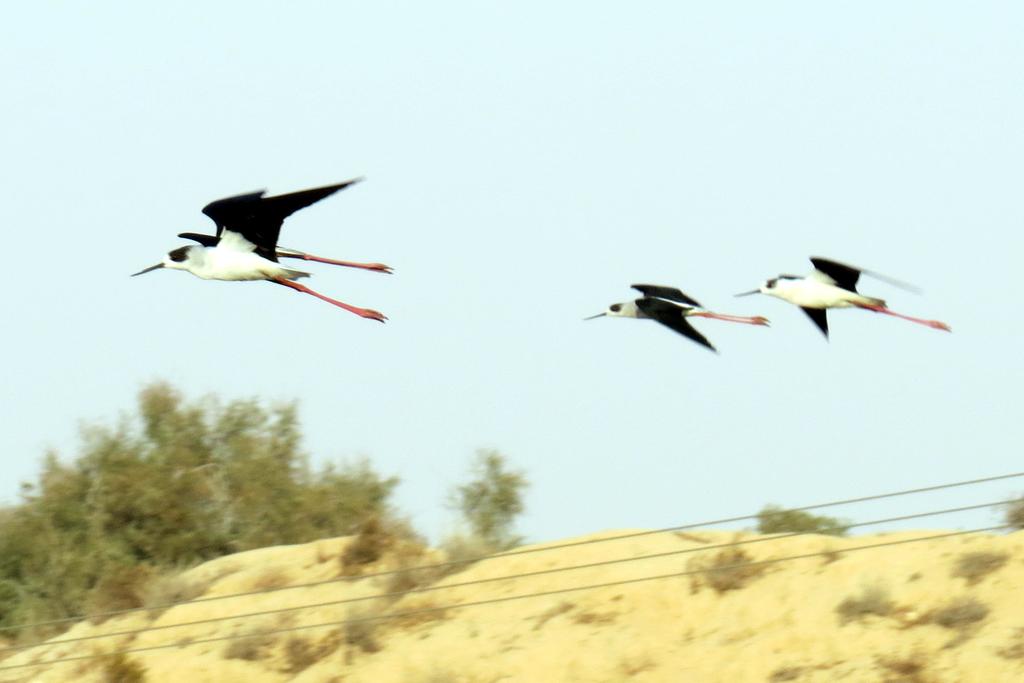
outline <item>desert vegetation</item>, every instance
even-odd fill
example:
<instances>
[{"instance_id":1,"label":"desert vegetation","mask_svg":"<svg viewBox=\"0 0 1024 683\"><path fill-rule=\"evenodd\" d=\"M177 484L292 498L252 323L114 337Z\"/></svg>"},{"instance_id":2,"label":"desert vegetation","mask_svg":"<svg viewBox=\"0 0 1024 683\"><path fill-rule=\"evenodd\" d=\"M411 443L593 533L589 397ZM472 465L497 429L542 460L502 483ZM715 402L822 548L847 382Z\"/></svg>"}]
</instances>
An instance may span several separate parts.
<instances>
[{"instance_id":1,"label":"desert vegetation","mask_svg":"<svg viewBox=\"0 0 1024 683\"><path fill-rule=\"evenodd\" d=\"M1004 522L1010 529L1020 530L1024 529L1024 496L1021 496L1006 506Z\"/></svg>"},{"instance_id":2,"label":"desert vegetation","mask_svg":"<svg viewBox=\"0 0 1024 683\"><path fill-rule=\"evenodd\" d=\"M457 486L449 495L448 506L459 514L462 530L446 540L444 544L449 555L456 559L480 556L509 549L522 543L522 538L513 532L514 521L524 510L523 494L529 483L523 473L509 470L504 456L493 450L483 450L478 452L471 466L471 479L465 484Z\"/></svg>"},{"instance_id":3,"label":"desert vegetation","mask_svg":"<svg viewBox=\"0 0 1024 683\"><path fill-rule=\"evenodd\" d=\"M890 615L896 607L887 589L880 585L875 584L863 588L858 594L847 597L837 605L836 610L841 625L854 621L858 621L868 616L877 616L884 617Z\"/></svg>"},{"instance_id":4,"label":"desert vegetation","mask_svg":"<svg viewBox=\"0 0 1024 683\"><path fill-rule=\"evenodd\" d=\"M960 555L955 564L952 576L965 579L969 586L975 585L983 580L990 574L1002 568L1010 558L1006 552L984 551L975 551Z\"/></svg>"},{"instance_id":5,"label":"desert vegetation","mask_svg":"<svg viewBox=\"0 0 1024 683\"><path fill-rule=\"evenodd\" d=\"M738 547L724 548L713 555L693 557L687 564L688 571L698 572L691 576L691 592L697 593L705 584L718 593L740 590L765 573L768 566L756 563L755 558L742 548Z\"/></svg>"},{"instance_id":6,"label":"desert vegetation","mask_svg":"<svg viewBox=\"0 0 1024 683\"><path fill-rule=\"evenodd\" d=\"M83 427L79 451L72 459L46 453L37 483L24 484L21 503L0 510L0 628L9 636L45 637L59 631L64 624L53 624L24 633L21 625L136 608L165 606L201 594L205 586L185 585L177 577L182 569L232 552L353 534L357 537L338 561L342 574L358 574L387 552L403 557L410 569L391 587L404 590L438 577L414 571L425 543L395 511L390 500L399 479L376 473L365 460L312 467L302 445L295 403L266 406L254 399L222 400L213 396L189 401L169 384L157 381L140 390L134 412L112 425L95 424ZM514 546L521 540L512 531L513 519L523 511L524 475L509 471L502 455L491 450L478 455L471 481L452 490L450 500L465 530L449 544L466 555L485 554ZM261 588L285 585L289 577L269 574L261 579Z\"/></svg>"},{"instance_id":7,"label":"desert vegetation","mask_svg":"<svg viewBox=\"0 0 1024 683\"><path fill-rule=\"evenodd\" d=\"M833 517L821 515L815 515L805 511L797 510L789 510L775 504L767 504L759 512L757 518L757 532L763 534L792 533L812 533L837 536L846 536L849 522Z\"/></svg>"}]
</instances>

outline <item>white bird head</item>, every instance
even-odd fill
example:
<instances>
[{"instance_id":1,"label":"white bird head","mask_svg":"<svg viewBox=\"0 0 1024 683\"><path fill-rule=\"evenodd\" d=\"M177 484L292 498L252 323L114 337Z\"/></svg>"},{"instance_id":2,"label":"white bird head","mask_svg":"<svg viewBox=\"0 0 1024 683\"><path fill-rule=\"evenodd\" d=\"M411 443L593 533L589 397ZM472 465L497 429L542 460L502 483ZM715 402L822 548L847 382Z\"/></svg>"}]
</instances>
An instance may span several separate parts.
<instances>
[{"instance_id":1,"label":"white bird head","mask_svg":"<svg viewBox=\"0 0 1024 683\"><path fill-rule=\"evenodd\" d=\"M150 272L159 269L164 268L180 270L189 270L189 261L195 255L193 250L202 250L203 247L196 245L191 245L177 248L169 252L160 263L154 265L132 274L132 277Z\"/></svg>"},{"instance_id":2,"label":"white bird head","mask_svg":"<svg viewBox=\"0 0 1024 683\"><path fill-rule=\"evenodd\" d=\"M641 317L639 310L635 302L631 301L629 302L615 303L610 305L604 312L584 319L589 320L604 316L615 317L625 317L636 318Z\"/></svg>"},{"instance_id":3,"label":"white bird head","mask_svg":"<svg viewBox=\"0 0 1024 683\"><path fill-rule=\"evenodd\" d=\"M780 276L766 280L759 288L749 291L736 294L736 297L746 296L759 293L780 298L780 290L785 288L786 281L799 280L803 279L798 276L790 275L780 275ZM780 288L780 282L784 285Z\"/></svg>"}]
</instances>

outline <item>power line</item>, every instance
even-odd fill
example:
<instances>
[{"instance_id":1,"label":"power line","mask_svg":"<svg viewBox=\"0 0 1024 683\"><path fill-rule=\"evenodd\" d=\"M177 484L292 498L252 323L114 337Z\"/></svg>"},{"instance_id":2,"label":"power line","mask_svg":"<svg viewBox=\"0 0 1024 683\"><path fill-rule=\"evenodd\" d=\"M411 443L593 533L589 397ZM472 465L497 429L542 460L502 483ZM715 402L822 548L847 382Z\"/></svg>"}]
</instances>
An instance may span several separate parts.
<instances>
[{"instance_id":1,"label":"power line","mask_svg":"<svg viewBox=\"0 0 1024 683\"><path fill-rule=\"evenodd\" d=\"M165 610L180 605L224 600L266 593L297 589L335 583L381 577L400 573L451 568L497 559L550 551L564 548L603 543L673 532L758 519L759 513L745 515L635 532L600 538L565 542L556 544L517 549L495 554L364 574L356 577L345 576L310 582L207 597L201 597L186 601L102 612L86 616L73 616L37 622L0 626L0 632L19 630L77 622L84 618L103 619L134 613ZM800 512L911 495L1022 477L1024 472L1013 473L845 499L774 511L773 514L784 514L788 512Z\"/></svg>"},{"instance_id":2,"label":"power line","mask_svg":"<svg viewBox=\"0 0 1024 683\"><path fill-rule=\"evenodd\" d=\"M846 548L839 551L822 551L709 568L693 569L679 572L605 582L524 594L487 599L387 614L350 618L342 620L249 633L192 640L187 645L197 645L241 639L276 635L320 628L345 626L351 624L409 617L458 609L605 588L637 584L652 581L753 567L774 565L784 562L824 556L837 552L847 553L960 536L1009 529L1010 525L993 526L876 543ZM17 665L0 666L0 671L52 665L116 655L126 655L178 647L177 643L157 645L61 658Z\"/></svg>"},{"instance_id":3,"label":"power line","mask_svg":"<svg viewBox=\"0 0 1024 683\"><path fill-rule=\"evenodd\" d=\"M266 616L311 609L378 600L396 600L408 595L448 590L489 583L522 579L565 572L674 556L777 541L815 533L810 531L802 531L681 549L637 556L596 561L582 564L558 567L447 584L423 586L405 590L251 612L135 629L9 646L0 649L0 655L47 646L126 636L134 636L142 633ZM849 524L844 528L855 528L994 507L1011 501L998 501L987 503L918 513ZM93 618L87 615L82 619Z\"/></svg>"}]
</instances>

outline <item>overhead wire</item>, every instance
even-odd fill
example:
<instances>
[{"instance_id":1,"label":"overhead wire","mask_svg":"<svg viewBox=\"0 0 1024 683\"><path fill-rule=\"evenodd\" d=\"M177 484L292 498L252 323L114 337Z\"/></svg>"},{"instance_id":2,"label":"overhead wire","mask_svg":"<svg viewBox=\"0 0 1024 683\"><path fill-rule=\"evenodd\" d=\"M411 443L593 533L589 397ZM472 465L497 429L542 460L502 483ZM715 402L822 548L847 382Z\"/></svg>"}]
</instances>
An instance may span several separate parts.
<instances>
[{"instance_id":1,"label":"overhead wire","mask_svg":"<svg viewBox=\"0 0 1024 683\"><path fill-rule=\"evenodd\" d=\"M278 608L213 617L177 623L156 625L133 629L27 643L0 648L0 655L47 646L54 646L101 639L138 635L142 633L203 625L220 622L254 618L312 609L379 600L397 600L408 595L457 589L478 585L540 576L696 553L702 553L736 547L774 542L815 533L811 531L798 531L713 544L635 556L624 557L498 576L459 582L414 587L409 589ZM1012 501L1012 499L904 515L846 524L842 528L850 529L994 507ZM91 619L90 615L85 615L82 620Z\"/></svg>"},{"instance_id":2,"label":"overhead wire","mask_svg":"<svg viewBox=\"0 0 1024 683\"><path fill-rule=\"evenodd\" d=\"M342 627L351 624L409 617L458 609L592 590L630 585L653 581L777 564L786 562L825 556L838 552L844 554L861 551L1002 530L1014 528L1010 525L999 525L874 543L845 548L839 551L829 550L704 568L569 587L439 606L433 606L409 611L349 618L340 620L247 633L191 640L185 646L191 646L249 638L263 637L329 627ZM66 657L14 665L0 666L0 671L46 666L111 656L134 654L183 646L176 642L170 643Z\"/></svg>"},{"instance_id":3,"label":"overhead wire","mask_svg":"<svg viewBox=\"0 0 1024 683\"><path fill-rule=\"evenodd\" d=\"M353 576L344 576L309 582L264 588L214 596L194 598L190 600L100 612L82 616L72 616L49 620L0 626L0 632L24 630L77 622L85 618L104 619L135 613L166 610L179 605L225 600L256 595L387 576L406 572L439 570L494 560L587 545L599 544L691 529L755 520L760 517L761 512L744 515L703 521L649 530L631 532L610 536L519 548L494 554L381 571ZM812 504L799 507L772 510L773 514L800 512L868 502L1024 477L1024 471L973 479Z\"/></svg>"}]
</instances>

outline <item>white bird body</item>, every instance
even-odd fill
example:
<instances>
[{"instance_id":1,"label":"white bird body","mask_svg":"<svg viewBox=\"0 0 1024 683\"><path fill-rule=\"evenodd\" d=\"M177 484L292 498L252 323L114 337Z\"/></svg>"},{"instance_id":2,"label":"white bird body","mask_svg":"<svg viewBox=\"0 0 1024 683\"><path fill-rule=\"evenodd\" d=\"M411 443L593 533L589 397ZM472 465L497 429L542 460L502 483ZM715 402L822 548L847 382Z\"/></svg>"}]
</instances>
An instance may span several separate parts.
<instances>
[{"instance_id":1,"label":"white bird body","mask_svg":"<svg viewBox=\"0 0 1024 683\"><path fill-rule=\"evenodd\" d=\"M818 274L816 270L810 277L802 278L778 277L773 286L761 288L761 292L804 308L824 309L831 308L844 308L867 305L884 306L884 300L866 296L836 286L832 280L826 281L813 276Z\"/></svg>"},{"instance_id":2,"label":"white bird body","mask_svg":"<svg viewBox=\"0 0 1024 683\"><path fill-rule=\"evenodd\" d=\"M191 246L184 248L184 260L175 261L176 251L164 258L164 266L171 269L184 270L202 279L209 280L238 281L269 280L280 278L291 280L308 277L309 273L287 268L256 253L256 246L237 233L225 229L219 242L215 247Z\"/></svg>"}]
</instances>

